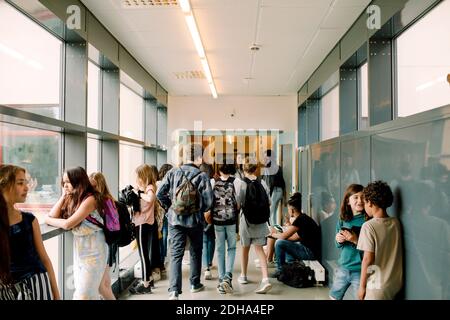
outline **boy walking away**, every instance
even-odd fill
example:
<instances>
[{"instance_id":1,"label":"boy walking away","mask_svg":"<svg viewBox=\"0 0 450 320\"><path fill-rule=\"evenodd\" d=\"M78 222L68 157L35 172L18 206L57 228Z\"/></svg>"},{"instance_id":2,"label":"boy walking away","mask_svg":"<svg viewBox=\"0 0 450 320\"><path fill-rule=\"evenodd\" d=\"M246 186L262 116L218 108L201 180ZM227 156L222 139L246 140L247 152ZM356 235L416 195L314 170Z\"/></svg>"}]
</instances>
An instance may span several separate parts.
<instances>
[{"instance_id":1,"label":"boy walking away","mask_svg":"<svg viewBox=\"0 0 450 320\"><path fill-rule=\"evenodd\" d=\"M157 197L163 207L167 212L169 227L170 264L169 283L169 300L177 300L182 291L182 263L187 237L190 241L190 274L191 292L195 293L204 289L204 285L200 283L203 239L204 213L210 209L213 197L209 178L203 173L198 168L202 161L203 150L201 145L196 144L186 145L183 151L183 164L178 168L169 171L163 180L157 193Z\"/></svg>"},{"instance_id":2,"label":"boy walking away","mask_svg":"<svg viewBox=\"0 0 450 320\"><path fill-rule=\"evenodd\" d=\"M244 169L245 179L242 188L240 199L242 199L243 214L241 214L240 223L240 238L242 247L241 268L241 275L237 281L241 284L248 284L247 271L249 250L251 245L254 245L257 254L261 264L262 280L260 286L255 292L260 294L264 294L272 288L268 278L267 259L263 248L267 243L267 237L270 233L267 222L269 221L270 215L269 189L265 182L256 176L257 166L247 158L245 161Z\"/></svg>"},{"instance_id":3,"label":"boy walking away","mask_svg":"<svg viewBox=\"0 0 450 320\"><path fill-rule=\"evenodd\" d=\"M219 168L220 177L216 179L211 179L211 183L214 195L212 212L212 216L215 232L217 250L217 254L219 277L219 283L217 290L220 294L232 293L232 275L236 251L236 227L237 219L240 207L239 195L241 187L242 181L239 179L231 176L235 170L233 164L222 164ZM225 243L227 243L227 260L225 253Z\"/></svg>"},{"instance_id":4,"label":"boy walking away","mask_svg":"<svg viewBox=\"0 0 450 320\"><path fill-rule=\"evenodd\" d=\"M370 184L363 189L364 205L366 212L372 219L364 223L361 230L359 239L357 249L364 251L364 255L362 263L360 286L357 297L361 300L392 300L400 290L403 284L403 266L402 249L401 230L400 223L398 219L387 215L386 209L392 205L393 201L393 194L388 184L382 181L377 181Z\"/></svg>"}]
</instances>

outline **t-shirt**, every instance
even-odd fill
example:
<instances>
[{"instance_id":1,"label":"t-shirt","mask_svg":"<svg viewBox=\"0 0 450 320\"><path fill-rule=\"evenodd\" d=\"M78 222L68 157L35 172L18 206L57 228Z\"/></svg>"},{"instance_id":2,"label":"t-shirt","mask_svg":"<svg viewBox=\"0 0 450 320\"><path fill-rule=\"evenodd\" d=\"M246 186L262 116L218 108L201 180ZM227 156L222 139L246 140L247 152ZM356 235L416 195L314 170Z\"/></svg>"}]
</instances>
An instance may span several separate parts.
<instances>
[{"instance_id":1,"label":"t-shirt","mask_svg":"<svg viewBox=\"0 0 450 320\"><path fill-rule=\"evenodd\" d=\"M299 237L302 244L307 247L313 252L315 259L320 259L321 237L320 228L312 218L303 213L295 219L292 225L298 228L297 233Z\"/></svg>"},{"instance_id":2,"label":"t-shirt","mask_svg":"<svg viewBox=\"0 0 450 320\"><path fill-rule=\"evenodd\" d=\"M398 219L393 217L385 218L373 218L363 224L360 235L357 248L358 250L373 252L375 255L374 265L369 266L366 293L366 300L392 300L402 287L403 270L402 244L400 223Z\"/></svg>"}]
</instances>

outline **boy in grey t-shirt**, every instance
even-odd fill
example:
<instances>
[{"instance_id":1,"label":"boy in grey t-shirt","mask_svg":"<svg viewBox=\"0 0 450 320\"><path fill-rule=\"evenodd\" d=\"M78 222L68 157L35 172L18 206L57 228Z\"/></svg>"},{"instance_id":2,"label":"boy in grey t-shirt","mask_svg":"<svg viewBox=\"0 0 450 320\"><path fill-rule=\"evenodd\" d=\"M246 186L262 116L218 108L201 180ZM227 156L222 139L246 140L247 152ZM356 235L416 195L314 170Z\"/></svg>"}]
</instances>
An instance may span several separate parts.
<instances>
[{"instance_id":1,"label":"boy in grey t-shirt","mask_svg":"<svg viewBox=\"0 0 450 320\"><path fill-rule=\"evenodd\" d=\"M372 219L363 224L360 234L357 249L364 251L364 255L362 263L361 272L360 288L358 292L358 298L362 300L392 300L400 290L403 284L403 269L402 244L400 223L398 219L387 215L386 209L392 205L393 201L393 195L391 190L387 183L381 181L377 181L370 184L363 189L364 204L366 212Z\"/></svg>"}]
</instances>

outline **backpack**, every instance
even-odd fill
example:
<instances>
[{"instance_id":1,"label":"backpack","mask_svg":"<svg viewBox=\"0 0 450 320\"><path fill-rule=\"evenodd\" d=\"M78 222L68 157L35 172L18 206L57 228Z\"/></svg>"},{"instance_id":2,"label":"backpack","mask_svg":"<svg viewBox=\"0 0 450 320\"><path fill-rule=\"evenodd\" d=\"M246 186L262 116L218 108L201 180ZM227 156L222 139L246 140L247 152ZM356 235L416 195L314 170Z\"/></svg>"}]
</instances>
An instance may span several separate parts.
<instances>
[{"instance_id":1,"label":"backpack","mask_svg":"<svg viewBox=\"0 0 450 320\"><path fill-rule=\"evenodd\" d=\"M104 220L104 224L101 223L90 215L86 218L87 220L103 229L105 236L106 244L111 245L117 243L120 235L120 228L119 215L118 211L114 205L113 201L111 199L107 199L104 204L103 214Z\"/></svg>"},{"instance_id":2,"label":"backpack","mask_svg":"<svg viewBox=\"0 0 450 320\"><path fill-rule=\"evenodd\" d=\"M259 178L253 181L247 178L244 179L247 185L245 198L245 202L243 208L243 212L247 222L253 224L261 224L269 221L270 215L270 208L268 195L263 187Z\"/></svg>"},{"instance_id":3,"label":"backpack","mask_svg":"<svg viewBox=\"0 0 450 320\"><path fill-rule=\"evenodd\" d=\"M315 274L313 270L309 267L305 265L302 261L293 261L295 262L288 263L282 266L280 274L278 277L278 280L289 286L296 288L301 288L312 287L315 282Z\"/></svg>"},{"instance_id":4,"label":"backpack","mask_svg":"<svg viewBox=\"0 0 450 320\"><path fill-rule=\"evenodd\" d=\"M200 174L201 174L201 170L188 179L184 171L180 168L182 174L181 183L176 189L173 197L172 206L173 211L178 215L185 216L193 214L198 213L200 208L200 196L197 187L191 181Z\"/></svg>"},{"instance_id":5,"label":"backpack","mask_svg":"<svg viewBox=\"0 0 450 320\"><path fill-rule=\"evenodd\" d=\"M135 238L134 224L132 222L128 208L123 202L115 202L119 214L120 230L120 234L117 243L118 247L123 247L129 245Z\"/></svg>"},{"instance_id":6,"label":"backpack","mask_svg":"<svg viewBox=\"0 0 450 320\"><path fill-rule=\"evenodd\" d=\"M222 223L230 221L236 221L238 209L235 190L234 186L234 182L235 178L230 177L225 181L219 178L215 181L214 190L213 188L214 199L212 213L214 222Z\"/></svg>"}]
</instances>

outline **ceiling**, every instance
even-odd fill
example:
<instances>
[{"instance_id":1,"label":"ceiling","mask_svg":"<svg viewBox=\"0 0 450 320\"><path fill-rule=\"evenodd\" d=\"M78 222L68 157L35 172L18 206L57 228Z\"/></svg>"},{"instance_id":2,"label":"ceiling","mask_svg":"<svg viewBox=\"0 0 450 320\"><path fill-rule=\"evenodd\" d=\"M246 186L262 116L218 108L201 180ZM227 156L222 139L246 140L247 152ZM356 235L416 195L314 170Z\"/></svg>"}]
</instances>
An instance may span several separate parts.
<instances>
[{"instance_id":1,"label":"ceiling","mask_svg":"<svg viewBox=\"0 0 450 320\"><path fill-rule=\"evenodd\" d=\"M310 76L370 2L370 0L191 0L191 4L216 86L219 95L287 95L296 94L300 87ZM201 71L202 67L180 7L176 5L156 6L149 8L132 8L123 6L124 0L81 0L87 7L155 79L173 96L210 95L209 87L206 80L197 77L190 77L190 71ZM254 44L260 45L260 51L251 51L250 46Z\"/></svg>"}]
</instances>

